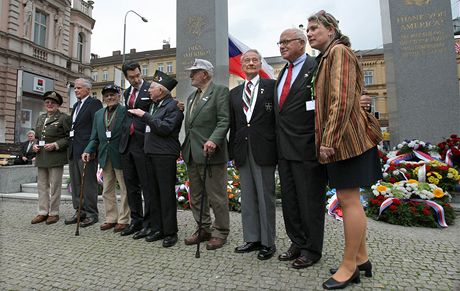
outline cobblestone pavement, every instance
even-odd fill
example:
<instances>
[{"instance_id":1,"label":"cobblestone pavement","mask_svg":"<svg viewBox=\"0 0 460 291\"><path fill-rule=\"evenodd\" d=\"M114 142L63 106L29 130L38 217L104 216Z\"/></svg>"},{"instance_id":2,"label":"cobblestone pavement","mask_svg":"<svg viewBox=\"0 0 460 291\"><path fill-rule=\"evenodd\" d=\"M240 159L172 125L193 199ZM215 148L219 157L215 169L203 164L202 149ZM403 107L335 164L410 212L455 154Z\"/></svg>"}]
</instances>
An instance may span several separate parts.
<instances>
[{"instance_id":1,"label":"cobblestone pavement","mask_svg":"<svg viewBox=\"0 0 460 291\"><path fill-rule=\"evenodd\" d=\"M179 211L179 244L167 250L161 246L161 242L148 243L143 240L134 240L130 237L122 237L110 231L101 232L98 224L81 230L78 237L74 236L75 226L64 226L63 217L72 215L71 203L64 201L61 207L61 219L56 225L31 225L30 221L35 214L37 201L2 199L0 203L0 290L20 290L29 289L46 290L55 289L78 290L234 290L321 290L321 283L329 277L328 269L336 265L341 256L343 239L341 223L327 216L324 252L322 260L309 269L297 270L291 268L289 262L281 262L275 257L267 261L256 260L256 253L244 254L234 254L234 247L242 242L241 217L239 213L231 213L231 232L227 245L222 249L208 252L202 244L200 259L195 258L196 246L184 246L183 239L193 231L194 225L191 211ZM411 228L396 226L370 220L368 238L371 257L375 270L373 279L362 276L361 282L348 289L359 290L459 290L460 283L458 250L460 227L455 225L445 229ZM284 230L281 209L277 209L278 254L288 248L289 241Z\"/></svg>"}]
</instances>

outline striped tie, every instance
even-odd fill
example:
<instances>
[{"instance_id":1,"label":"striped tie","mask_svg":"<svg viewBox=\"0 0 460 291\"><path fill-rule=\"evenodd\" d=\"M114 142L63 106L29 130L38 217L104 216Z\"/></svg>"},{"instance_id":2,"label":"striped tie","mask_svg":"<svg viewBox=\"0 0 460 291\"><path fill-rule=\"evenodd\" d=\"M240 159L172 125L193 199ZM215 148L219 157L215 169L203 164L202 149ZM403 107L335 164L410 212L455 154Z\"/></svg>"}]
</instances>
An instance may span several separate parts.
<instances>
[{"instance_id":1,"label":"striped tie","mask_svg":"<svg viewBox=\"0 0 460 291\"><path fill-rule=\"evenodd\" d=\"M243 98L243 107L245 112L246 112L251 108L252 94L252 82L250 81L248 81L244 91Z\"/></svg>"}]
</instances>

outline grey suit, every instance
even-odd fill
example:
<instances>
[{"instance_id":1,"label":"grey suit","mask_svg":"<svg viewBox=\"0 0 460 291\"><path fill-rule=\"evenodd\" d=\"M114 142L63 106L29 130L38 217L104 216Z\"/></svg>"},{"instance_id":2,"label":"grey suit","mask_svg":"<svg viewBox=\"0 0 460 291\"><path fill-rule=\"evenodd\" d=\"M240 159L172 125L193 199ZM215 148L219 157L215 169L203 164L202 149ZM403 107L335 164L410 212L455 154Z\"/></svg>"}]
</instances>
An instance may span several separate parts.
<instances>
[{"instance_id":1,"label":"grey suit","mask_svg":"<svg viewBox=\"0 0 460 291\"><path fill-rule=\"evenodd\" d=\"M207 175L206 182L206 187L207 203L204 210L203 217L203 229L208 232L212 232L211 236L226 239L229 232L229 218L228 199L226 190L228 153L226 135L229 125L229 113L228 88L211 82L205 92L200 96L195 92L188 97L187 102L187 110L185 118L185 130L186 136L182 148L183 157L187 165L190 182L192 209L195 220L199 221L201 194L203 187L203 175L205 159L203 152L203 145L209 140L214 142L218 146L215 152L211 157L209 162L212 176ZM215 215L215 221L211 228L211 218L209 208L211 204ZM200 98L195 101L193 112L190 112L191 105L195 98Z\"/></svg>"}]
</instances>

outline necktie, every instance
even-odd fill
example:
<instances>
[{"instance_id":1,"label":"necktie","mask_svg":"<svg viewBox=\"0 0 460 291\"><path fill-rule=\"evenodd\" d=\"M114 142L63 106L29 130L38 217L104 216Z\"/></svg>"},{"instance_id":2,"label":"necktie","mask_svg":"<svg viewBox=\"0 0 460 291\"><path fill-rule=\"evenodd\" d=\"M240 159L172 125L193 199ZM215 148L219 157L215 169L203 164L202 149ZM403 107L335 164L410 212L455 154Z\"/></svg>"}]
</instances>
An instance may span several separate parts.
<instances>
[{"instance_id":1,"label":"necktie","mask_svg":"<svg viewBox=\"0 0 460 291\"><path fill-rule=\"evenodd\" d=\"M133 88L132 92L128 101L128 107L132 109L134 108L136 96L137 88ZM129 128L129 134L132 135L133 135L135 131L134 123L133 119L132 121Z\"/></svg>"},{"instance_id":2,"label":"necktie","mask_svg":"<svg viewBox=\"0 0 460 291\"><path fill-rule=\"evenodd\" d=\"M246 86L245 87L243 97L243 107L245 112L246 112L250 109L251 105L252 97L252 82L250 81L248 81Z\"/></svg>"},{"instance_id":3,"label":"necktie","mask_svg":"<svg viewBox=\"0 0 460 291\"><path fill-rule=\"evenodd\" d=\"M201 89L197 89L196 94L193 100L192 101L190 108L190 117L193 112L195 108L197 103L198 103L198 99L200 98L202 91Z\"/></svg>"},{"instance_id":4,"label":"necktie","mask_svg":"<svg viewBox=\"0 0 460 291\"><path fill-rule=\"evenodd\" d=\"M137 90L136 88L133 88L132 92L128 101L128 107L132 109L134 108L136 96Z\"/></svg>"},{"instance_id":5,"label":"necktie","mask_svg":"<svg viewBox=\"0 0 460 291\"><path fill-rule=\"evenodd\" d=\"M289 92L290 88L291 81L292 77L292 70L294 65L291 63L290 62L288 69L288 73L283 86L282 91L280 98L279 105L280 109L282 109L282 107Z\"/></svg>"},{"instance_id":6,"label":"necktie","mask_svg":"<svg viewBox=\"0 0 460 291\"><path fill-rule=\"evenodd\" d=\"M81 101L78 101L77 103L77 107L76 107L74 115L75 117L76 118L80 110L81 105Z\"/></svg>"},{"instance_id":7,"label":"necktie","mask_svg":"<svg viewBox=\"0 0 460 291\"><path fill-rule=\"evenodd\" d=\"M29 141L28 147L27 148L26 152L27 154L32 146L32 142Z\"/></svg>"}]
</instances>

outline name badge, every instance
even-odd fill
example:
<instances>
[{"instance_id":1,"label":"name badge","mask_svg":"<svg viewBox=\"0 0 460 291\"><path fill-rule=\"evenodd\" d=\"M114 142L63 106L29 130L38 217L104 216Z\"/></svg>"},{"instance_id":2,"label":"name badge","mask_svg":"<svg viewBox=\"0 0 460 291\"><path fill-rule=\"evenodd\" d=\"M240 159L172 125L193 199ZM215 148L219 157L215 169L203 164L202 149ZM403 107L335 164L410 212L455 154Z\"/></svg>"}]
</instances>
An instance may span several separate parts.
<instances>
[{"instance_id":1,"label":"name badge","mask_svg":"<svg viewBox=\"0 0 460 291\"><path fill-rule=\"evenodd\" d=\"M74 130L71 130L69 133L69 137L74 137Z\"/></svg>"},{"instance_id":2,"label":"name badge","mask_svg":"<svg viewBox=\"0 0 460 291\"><path fill-rule=\"evenodd\" d=\"M44 140L40 140L38 146L45 146L45 141Z\"/></svg>"},{"instance_id":3,"label":"name badge","mask_svg":"<svg viewBox=\"0 0 460 291\"><path fill-rule=\"evenodd\" d=\"M150 133L151 131L151 129L149 125L146 125L145 131L146 133Z\"/></svg>"},{"instance_id":4,"label":"name badge","mask_svg":"<svg viewBox=\"0 0 460 291\"><path fill-rule=\"evenodd\" d=\"M306 104L306 111L316 110L315 109L315 100L309 100L311 101L307 101Z\"/></svg>"},{"instance_id":5,"label":"name badge","mask_svg":"<svg viewBox=\"0 0 460 291\"><path fill-rule=\"evenodd\" d=\"M106 138L109 139L111 138L111 131L106 131Z\"/></svg>"}]
</instances>

